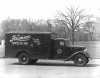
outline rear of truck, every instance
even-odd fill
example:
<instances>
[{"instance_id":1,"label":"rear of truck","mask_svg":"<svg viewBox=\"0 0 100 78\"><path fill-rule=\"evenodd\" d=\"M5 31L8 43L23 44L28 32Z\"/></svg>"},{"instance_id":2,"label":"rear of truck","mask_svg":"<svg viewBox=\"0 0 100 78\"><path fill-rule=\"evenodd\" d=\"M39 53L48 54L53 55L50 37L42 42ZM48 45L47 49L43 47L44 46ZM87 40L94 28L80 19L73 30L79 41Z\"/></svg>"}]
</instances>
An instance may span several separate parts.
<instances>
[{"instance_id":1,"label":"rear of truck","mask_svg":"<svg viewBox=\"0 0 100 78\"><path fill-rule=\"evenodd\" d=\"M50 47L52 42L50 41L52 41L51 38L51 33L47 33L49 32L45 33L6 33L5 38L5 57L14 58L18 58L20 62L20 63L24 64L28 64L28 60L29 62L31 59L32 63L34 60L41 59L47 59L52 56L51 55L50 53L52 49ZM27 62L23 62L26 60L27 57Z\"/></svg>"}]
</instances>

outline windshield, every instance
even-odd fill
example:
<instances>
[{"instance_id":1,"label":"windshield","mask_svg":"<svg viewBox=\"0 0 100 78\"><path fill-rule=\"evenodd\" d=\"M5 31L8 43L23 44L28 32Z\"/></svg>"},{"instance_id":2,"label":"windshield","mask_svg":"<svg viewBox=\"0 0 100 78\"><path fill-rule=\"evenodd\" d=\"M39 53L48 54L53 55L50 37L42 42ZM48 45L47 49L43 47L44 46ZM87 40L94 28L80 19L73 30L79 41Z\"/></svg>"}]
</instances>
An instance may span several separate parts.
<instances>
[{"instance_id":1,"label":"windshield","mask_svg":"<svg viewBox=\"0 0 100 78\"><path fill-rule=\"evenodd\" d=\"M70 46L71 45L71 41L67 39L61 38L56 38L57 41L59 41L59 45L62 46Z\"/></svg>"},{"instance_id":2,"label":"windshield","mask_svg":"<svg viewBox=\"0 0 100 78\"><path fill-rule=\"evenodd\" d=\"M71 41L69 40L64 40L65 42L65 46L70 46L71 45Z\"/></svg>"}]
</instances>

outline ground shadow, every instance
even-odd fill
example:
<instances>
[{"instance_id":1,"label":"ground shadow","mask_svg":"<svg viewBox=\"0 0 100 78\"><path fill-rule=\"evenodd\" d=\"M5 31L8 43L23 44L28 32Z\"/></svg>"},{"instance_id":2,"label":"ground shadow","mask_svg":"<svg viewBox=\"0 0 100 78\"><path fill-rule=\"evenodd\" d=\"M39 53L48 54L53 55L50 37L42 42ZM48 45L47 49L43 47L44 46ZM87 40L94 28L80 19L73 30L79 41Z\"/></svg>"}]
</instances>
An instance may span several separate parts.
<instances>
[{"instance_id":1,"label":"ground shadow","mask_svg":"<svg viewBox=\"0 0 100 78\"><path fill-rule=\"evenodd\" d=\"M28 65L35 66L33 65L42 66L66 66L70 67L74 66L72 67L76 66L74 67L80 67L75 65L76 64L70 63L46 63L42 62L44 63L37 63L33 64L23 65L24 66L30 66ZM95 67L100 66L99 64L87 64L87 65L83 67ZM10 65L22 65L18 63L17 63L13 63Z\"/></svg>"}]
</instances>

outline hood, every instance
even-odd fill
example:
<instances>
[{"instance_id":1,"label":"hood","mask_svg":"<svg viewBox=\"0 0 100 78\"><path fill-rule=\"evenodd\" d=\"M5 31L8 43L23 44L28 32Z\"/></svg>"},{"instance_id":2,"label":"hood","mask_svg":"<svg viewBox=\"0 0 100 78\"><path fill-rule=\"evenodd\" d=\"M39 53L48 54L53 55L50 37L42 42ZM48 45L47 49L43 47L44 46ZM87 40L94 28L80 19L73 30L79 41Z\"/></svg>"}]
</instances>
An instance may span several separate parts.
<instances>
[{"instance_id":1,"label":"hood","mask_svg":"<svg viewBox=\"0 0 100 78\"><path fill-rule=\"evenodd\" d=\"M68 46L67 48L71 49L69 50L75 52L80 51L84 51L82 50L86 49L86 47L77 45L73 45L75 46Z\"/></svg>"}]
</instances>

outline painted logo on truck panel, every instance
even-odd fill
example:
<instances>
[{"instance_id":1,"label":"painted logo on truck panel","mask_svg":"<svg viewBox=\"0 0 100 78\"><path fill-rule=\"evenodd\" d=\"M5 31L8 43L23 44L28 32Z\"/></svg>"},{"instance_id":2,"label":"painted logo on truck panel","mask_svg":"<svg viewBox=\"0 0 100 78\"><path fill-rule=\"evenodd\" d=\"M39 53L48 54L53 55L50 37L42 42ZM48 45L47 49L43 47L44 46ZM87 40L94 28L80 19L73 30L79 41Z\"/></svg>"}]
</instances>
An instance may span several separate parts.
<instances>
[{"instance_id":1,"label":"painted logo on truck panel","mask_svg":"<svg viewBox=\"0 0 100 78\"><path fill-rule=\"evenodd\" d=\"M38 38L33 38L31 39L31 35L12 35L11 40L10 38L10 43L14 45L30 45L31 47L35 46L39 46L40 44L40 39ZM31 42L29 40L33 40Z\"/></svg>"},{"instance_id":2,"label":"painted logo on truck panel","mask_svg":"<svg viewBox=\"0 0 100 78\"><path fill-rule=\"evenodd\" d=\"M27 41L31 38L30 35L21 35L23 36L19 35L13 35L10 41L10 42L15 41Z\"/></svg>"},{"instance_id":3,"label":"painted logo on truck panel","mask_svg":"<svg viewBox=\"0 0 100 78\"><path fill-rule=\"evenodd\" d=\"M14 44L17 45L28 45L28 42L27 41L32 37L29 35L12 35L11 40L10 38L10 42L14 45Z\"/></svg>"}]
</instances>

